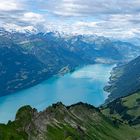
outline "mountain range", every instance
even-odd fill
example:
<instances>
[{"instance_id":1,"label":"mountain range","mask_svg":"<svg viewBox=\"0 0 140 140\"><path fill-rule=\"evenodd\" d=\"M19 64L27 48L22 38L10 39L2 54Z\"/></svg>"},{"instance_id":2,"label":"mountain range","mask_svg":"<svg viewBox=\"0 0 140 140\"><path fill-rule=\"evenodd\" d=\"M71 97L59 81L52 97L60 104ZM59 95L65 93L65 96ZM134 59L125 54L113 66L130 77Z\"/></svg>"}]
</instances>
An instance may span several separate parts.
<instances>
[{"instance_id":1,"label":"mountain range","mask_svg":"<svg viewBox=\"0 0 140 140\"><path fill-rule=\"evenodd\" d=\"M74 70L76 67L89 64L102 63L109 63L127 62L139 55L140 47L134 45L130 43L118 41L112 41L109 39L101 36L91 35L69 35L61 34L57 32L39 33L33 34L29 32L24 33L16 32L9 32L1 28L0 33L0 50L1 54L0 59L0 77L1 75L0 84L0 96L2 96L19 91L19 90L27 88L37 84L44 80L45 80L52 76Z\"/></svg>"}]
</instances>

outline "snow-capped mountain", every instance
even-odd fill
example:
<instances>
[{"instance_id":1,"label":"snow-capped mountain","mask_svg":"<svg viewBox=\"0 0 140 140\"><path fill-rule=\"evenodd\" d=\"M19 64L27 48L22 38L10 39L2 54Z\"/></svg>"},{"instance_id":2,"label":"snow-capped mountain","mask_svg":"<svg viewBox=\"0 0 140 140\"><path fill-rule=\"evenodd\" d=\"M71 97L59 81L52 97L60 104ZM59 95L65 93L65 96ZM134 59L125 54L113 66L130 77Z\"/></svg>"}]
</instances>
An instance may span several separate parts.
<instances>
[{"instance_id":1,"label":"snow-capped mountain","mask_svg":"<svg viewBox=\"0 0 140 140\"><path fill-rule=\"evenodd\" d=\"M35 27L31 26L20 26L13 24L7 24L3 25L4 26L0 29L7 31L7 32L16 33L16 32L21 33L30 33L31 34L38 33L38 31Z\"/></svg>"}]
</instances>

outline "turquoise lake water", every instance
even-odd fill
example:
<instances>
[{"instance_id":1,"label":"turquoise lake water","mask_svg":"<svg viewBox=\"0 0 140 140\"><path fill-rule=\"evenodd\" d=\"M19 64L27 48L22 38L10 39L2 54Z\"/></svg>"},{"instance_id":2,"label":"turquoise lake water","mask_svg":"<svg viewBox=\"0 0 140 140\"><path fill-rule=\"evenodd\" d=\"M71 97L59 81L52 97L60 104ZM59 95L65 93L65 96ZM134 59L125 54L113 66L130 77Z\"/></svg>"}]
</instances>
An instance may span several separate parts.
<instances>
[{"instance_id":1,"label":"turquoise lake water","mask_svg":"<svg viewBox=\"0 0 140 140\"><path fill-rule=\"evenodd\" d=\"M93 65L89 65L78 69L72 73L69 73L63 76L59 77L54 77L47 80L35 86L25 90L6 96L0 97L0 123L5 123L9 120L13 120L15 116L16 112L21 106L26 105L30 105L38 109L38 111L42 111L44 109L48 106L59 101L63 102L66 105L70 105L81 101L87 103L97 106L101 105L104 102L108 95L107 93L103 91L103 87L107 84L108 79L109 80L111 69L112 71L113 65L97 64Z\"/></svg>"}]
</instances>

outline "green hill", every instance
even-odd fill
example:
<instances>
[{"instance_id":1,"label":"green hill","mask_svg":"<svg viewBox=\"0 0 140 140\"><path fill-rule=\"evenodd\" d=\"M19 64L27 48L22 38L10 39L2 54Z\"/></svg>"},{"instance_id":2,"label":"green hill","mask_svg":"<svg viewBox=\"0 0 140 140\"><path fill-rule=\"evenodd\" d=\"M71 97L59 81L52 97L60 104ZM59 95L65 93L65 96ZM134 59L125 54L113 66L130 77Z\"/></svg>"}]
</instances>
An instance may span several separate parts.
<instances>
[{"instance_id":1,"label":"green hill","mask_svg":"<svg viewBox=\"0 0 140 140\"><path fill-rule=\"evenodd\" d=\"M125 122L127 124L131 125L131 126L140 128L140 92L136 92L138 93L135 93L129 96L117 99L114 101L104 106L103 107L103 111L102 109L103 114L110 118L114 120L118 119L121 123L122 121Z\"/></svg>"}]
</instances>

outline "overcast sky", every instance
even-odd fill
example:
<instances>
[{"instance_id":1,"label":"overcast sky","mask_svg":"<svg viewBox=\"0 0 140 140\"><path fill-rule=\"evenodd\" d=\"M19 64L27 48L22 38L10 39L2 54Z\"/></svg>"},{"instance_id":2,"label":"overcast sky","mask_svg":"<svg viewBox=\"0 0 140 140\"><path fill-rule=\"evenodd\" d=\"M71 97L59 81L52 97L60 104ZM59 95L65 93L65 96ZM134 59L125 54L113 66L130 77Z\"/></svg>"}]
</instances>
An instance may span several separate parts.
<instances>
[{"instance_id":1,"label":"overcast sky","mask_svg":"<svg viewBox=\"0 0 140 140\"><path fill-rule=\"evenodd\" d=\"M62 31L67 33L90 34L94 34L112 37L119 38L124 38L135 37L140 35L140 0L0 0L0 26L4 27L8 29L12 29L13 28L17 30L24 29L30 29L35 28L40 31L55 30Z\"/></svg>"}]
</instances>

